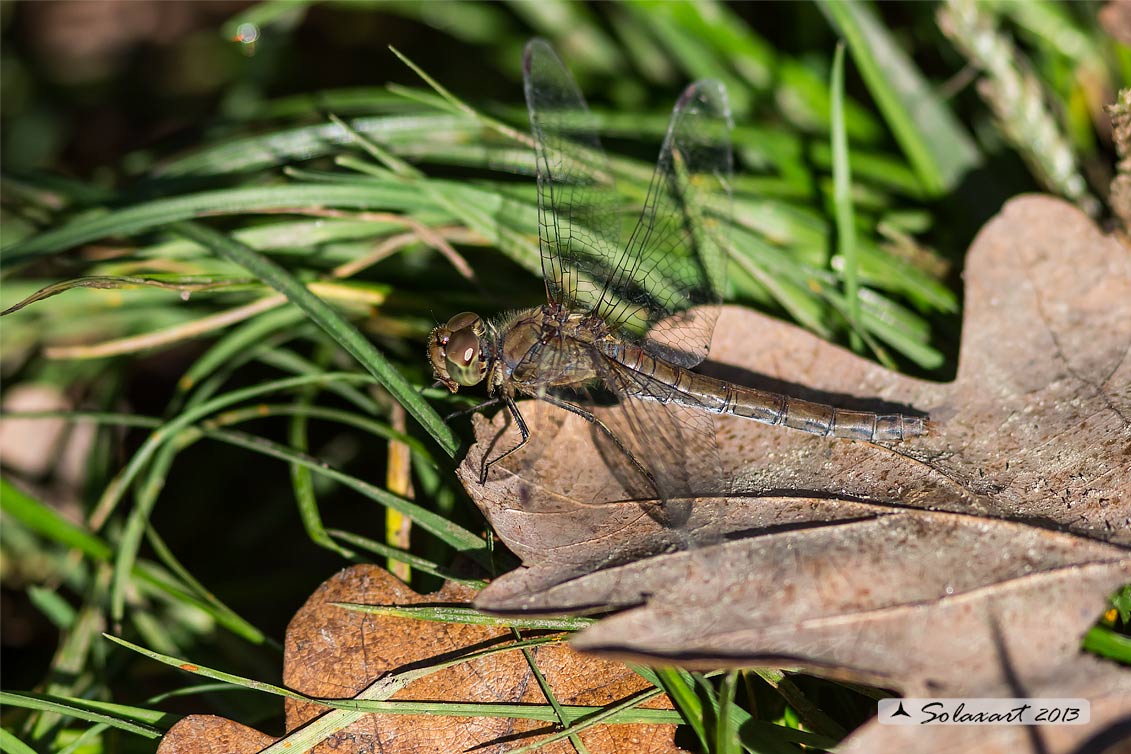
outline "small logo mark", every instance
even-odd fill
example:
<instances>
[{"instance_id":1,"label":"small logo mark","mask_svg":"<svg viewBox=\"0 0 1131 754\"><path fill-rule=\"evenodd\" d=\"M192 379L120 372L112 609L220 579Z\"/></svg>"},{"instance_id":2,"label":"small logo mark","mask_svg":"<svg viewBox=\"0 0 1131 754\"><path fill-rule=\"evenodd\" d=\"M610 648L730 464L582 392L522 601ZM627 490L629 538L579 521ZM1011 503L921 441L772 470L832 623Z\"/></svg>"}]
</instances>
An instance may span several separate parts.
<instances>
[{"instance_id":1,"label":"small logo mark","mask_svg":"<svg viewBox=\"0 0 1131 754\"><path fill-rule=\"evenodd\" d=\"M1061 698L891 698L878 701L878 723L890 725L1080 725L1090 722L1090 704L1087 699Z\"/></svg>"}]
</instances>

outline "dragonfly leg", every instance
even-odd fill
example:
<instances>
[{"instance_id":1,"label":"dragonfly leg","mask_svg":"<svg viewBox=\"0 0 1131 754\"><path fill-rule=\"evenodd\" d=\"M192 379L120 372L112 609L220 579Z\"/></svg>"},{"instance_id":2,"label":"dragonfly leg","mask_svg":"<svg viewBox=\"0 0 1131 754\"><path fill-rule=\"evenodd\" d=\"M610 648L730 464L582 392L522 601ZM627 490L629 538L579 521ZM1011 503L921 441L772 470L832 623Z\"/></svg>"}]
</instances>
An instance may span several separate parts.
<instances>
[{"instance_id":1,"label":"dragonfly leg","mask_svg":"<svg viewBox=\"0 0 1131 754\"><path fill-rule=\"evenodd\" d=\"M547 394L542 396L543 400L555 406L579 415L587 421L595 425L609 437L620 451L627 457L636 469L658 493L659 489L651 472L644 466L606 425L592 413L584 408Z\"/></svg>"},{"instance_id":2,"label":"dragonfly leg","mask_svg":"<svg viewBox=\"0 0 1131 754\"><path fill-rule=\"evenodd\" d=\"M503 399L497 397L471 407L453 412L444 417L443 421L447 423L454 419L467 415L478 412L485 408L489 407L498 403Z\"/></svg>"},{"instance_id":3,"label":"dragonfly leg","mask_svg":"<svg viewBox=\"0 0 1131 754\"><path fill-rule=\"evenodd\" d=\"M492 459L487 460L485 455L481 470L480 479L480 484L485 484L490 467L525 446L529 440L530 432L513 398L504 396L493 399L487 403L504 402L515 421L521 435L521 440L518 444Z\"/></svg>"}]
</instances>

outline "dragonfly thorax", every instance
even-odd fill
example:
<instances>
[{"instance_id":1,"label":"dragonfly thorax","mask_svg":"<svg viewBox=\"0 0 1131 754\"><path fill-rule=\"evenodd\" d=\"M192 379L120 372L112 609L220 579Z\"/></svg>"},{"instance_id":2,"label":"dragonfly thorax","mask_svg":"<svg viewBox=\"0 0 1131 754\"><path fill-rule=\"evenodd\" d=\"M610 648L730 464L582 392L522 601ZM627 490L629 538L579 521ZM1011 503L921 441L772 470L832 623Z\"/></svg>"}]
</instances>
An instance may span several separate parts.
<instances>
[{"instance_id":1,"label":"dragonfly thorax","mask_svg":"<svg viewBox=\"0 0 1131 754\"><path fill-rule=\"evenodd\" d=\"M473 386L482 381L488 369L489 344L486 339L486 328L482 319L474 313L463 312L452 317L448 322L433 329L429 339L428 355L433 367L435 377L454 394L460 386Z\"/></svg>"}]
</instances>

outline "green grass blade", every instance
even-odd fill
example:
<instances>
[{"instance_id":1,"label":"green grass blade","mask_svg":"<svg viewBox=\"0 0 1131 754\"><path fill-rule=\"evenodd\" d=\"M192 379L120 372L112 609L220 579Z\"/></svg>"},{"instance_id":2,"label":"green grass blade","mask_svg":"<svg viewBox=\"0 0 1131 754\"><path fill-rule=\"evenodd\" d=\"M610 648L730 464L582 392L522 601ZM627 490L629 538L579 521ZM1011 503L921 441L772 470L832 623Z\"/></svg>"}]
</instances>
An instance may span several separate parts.
<instances>
[{"instance_id":1,"label":"green grass blade","mask_svg":"<svg viewBox=\"0 0 1131 754\"><path fill-rule=\"evenodd\" d=\"M348 560L356 560L355 553L334 541L327 532L322 518L315 489L313 472L300 464L292 464L290 468L291 483L301 521L309 539L316 544L337 553L341 557ZM318 392L318 385L311 385L298 392L288 426L288 440L294 449L304 454L309 451L308 422L308 411L313 408ZM325 347L320 349L319 359L324 360L327 351Z\"/></svg>"},{"instance_id":2,"label":"green grass blade","mask_svg":"<svg viewBox=\"0 0 1131 754\"><path fill-rule=\"evenodd\" d=\"M856 233L855 216L851 192L851 170L849 162L847 138L844 126L843 108L844 94L844 46L841 42L836 49L832 68L831 97L832 108L831 141L833 161L835 221L837 230L837 246L842 265L841 273L844 284L844 294L846 298L852 350L859 352L863 345L859 332L860 326L860 304L858 294L858 261L856 251Z\"/></svg>"},{"instance_id":3,"label":"green grass blade","mask_svg":"<svg viewBox=\"0 0 1131 754\"><path fill-rule=\"evenodd\" d=\"M14 486L4 478L0 478L0 497L3 513L14 518L30 529L64 546L74 548L95 560L108 561L113 553L112 548L102 539L63 517L53 508L29 496Z\"/></svg>"},{"instance_id":4,"label":"green grass blade","mask_svg":"<svg viewBox=\"0 0 1131 754\"><path fill-rule=\"evenodd\" d=\"M410 518L422 528L446 543L454 549L480 560L485 553L485 543L480 537L442 516L422 507L411 501L393 494L382 488L362 481L330 467L318 459L300 454L292 449L269 441L263 438L236 432L217 430L206 430L203 435L295 464L299 464L348 487L384 506L397 511Z\"/></svg>"},{"instance_id":5,"label":"green grass blade","mask_svg":"<svg viewBox=\"0 0 1131 754\"><path fill-rule=\"evenodd\" d=\"M313 375L322 371L314 364L293 351L281 349L269 349L256 356L257 360L265 364L290 374L301 375ZM326 392L335 394L349 403L362 413L377 416L382 415L383 409L375 400L353 385L342 383L331 383L325 387ZM347 421L341 417L340 421ZM382 423L382 427L389 426ZM375 434L382 434L376 430ZM330 418L328 414L325 418Z\"/></svg>"},{"instance_id":6,"label":"green grass blade","mask_svg":"<svg viewBox=\"0 0 1131 754\"><path fill-rule=\"evenodd\" d=\"M51 663L48 681L41 691L52 696L70 696L80 693L85 686L82 676L84 669L89 667L92 657L92 648L105 621L103 604L104 600L104 581L100 578L84 593L84 604L77 614L74 622L62 636ZM55 714L48 713L36 716L31 736L36 740L42 739L49 731L57 726L59 721Z\"/></svg>"},{"instance_id":7,"label":"green grass blade","mask_svg":"<svg viewBox=\"0 0 1131 754\"><path fill-rule=\"evenodd\" d=\"M88 518L95 530L100 529L114 509L156 452L166 443L174 439L184 430L213 412L223 409L240 401L278 390L293 389L312 382L345 380L350 381L370 381L369 377L353 373L339 374L331 373L291 378L265 383L235 391L187 409L153 431L135 452L124 468L119 471L106 487Z\"/></svg>"},{"instance_id":8,"label":"green grass blade","mask_svg":"<svg viewBox=\"0 0 1131 754\"><path fill-rule=\"evenodd\" d=\"M218 598L210 591L179 562L155 529L148 527L146 533L146 540L153 549L162 565L200 600L211 608L218 617L218 623L254 644L267 644L277 649L281 648L275 640L265 634Z\"/></svg>"},{"instance_id":9,"label":"green grass blade","mask_svg":"<svg viewBox=\"0 0 1131 754\"><path fill-rule=\"evenodd\" d=\"M116 547L110 591L111 618L116 624L123 619L127 592L143 536L149 524L149 516L155 506L161 490L177 454L184 440L162 446L146 470L145 481L137 487L134 506L130 511ZM196 434L190 431L184 433L190 436Z\"/></svg>"},{"instance_id":10,"label":"green grass blade","mask_svg":"<svg viewBox=\"0 0 1131 754\"><path fill-rule=\"evenodd\" d=\"M737 735L737 727L734 723L737 708L735 702L735 694L737 685L738 671L732 670L725 674L719 690L719 699L718 720L716 728L715 751L719 754L739 754L739 743Z\"/></svg>"},{"instance_id":11,"label":"green grass blade","mask_svg":"<svg viewBox=\"0 0 1131 754\"><path fill-rule=\"evenodd\" d=\"M301 701L323 705L334 709L269 747L264 752L301 751L322 741L356 721L361 715L369 713L426 714L473 717L494 716L557 722L559 712L549 705L457 703L449 702L392 702L387 699L413 681L443 669L495 654L558 642L554 637L530 639L504 644L473 652L445 661L381 677L353 699L328 699L312 697L281 687L217 670L152 651L120 638L106 635L107 639L159 662L208 678ZM606 722L674 724L680 720L678 713L669 710L623 709L618 705L615 709L587 706L561 706L560 714L571 724L594 715L608 715Z\"/></svg>"},{"instance_id":12,"label":"green grass blade","mask_svg":"<svg viewBox=\"0 0 1131 754\"><path fill-rule=\"evenodd\" d=\"M873 5L842 0L825 0L818 5L846 40L855 63L894 136L927 191L935 196L955 188L963 178L982 163L982 157L968 133L941 97L935 94L914 63L900 48L889 31L877 21Z\"/></svg>"},{"instance_id":13,"label":"green grass blade","mask_svg":"<svg viewBox=\"0 0 1131 754\"><path fill-rule=\"evenodd\" d=\"M0 750L9 754L37 754L36 750L18 738L6 728L0 728Z\"/></svg>"},{"instance_id":14,"label":"green grass blade","mask_svg":"<svg viewBox=\"0 0 1131 754\"><path fill-rule=\"evenodd\" d=\"M51 297L75 288L87 288L104 290L129 289L148 287L178 291L184 294L199 293L215 290L232 290L246 286L249 280L236 280L210 276L202 280L195 279L164 280L157 277L105 276L92 276L68 280L46 286L1 312L0 316L11 314L31 304Z\"/></svg>"},{"instance_id":15,"label":"green grass blade","mask_svg":"<svg viewBox=\"0 0 1131 754\"><path fill-rule=\"evenodd\" d=\"M226 235L196 223L178 223L175 227L179 233L209 248L222 257L238 264L268 285L284 294L291 302L307 313L309 317L376 378L434 439L449 456L454 456L460 443L452 431L417 391L361 333L335 310L314 294L276 263Z\"/></svg>"},{"instance_id":16,"label":"green grass blade","mask_svg":"<svg viewBox=\"0 0 1131 754\"><path fill-rule=\"evenodd\" d=\"M397 617L404 617L427 621L498 627L506 627L524 630L541 630L575 632L594 624L595 619L582 617L569 616L557 618L528 618L493 616L472 608L445 606L438 607L370 605L354 603L333 603L340 607L361 613Z\"/></svg>"},{"instance_id":17,"label":"green grass blade","mask_svg":"<svg viewBox=\"0 0 1131 754\"><path fill-rule=\"evenodd\" d=\"M304 320L301 310L293 307L283 307L262 313L231 328L211 345L183 374L177 382L178 393L182 395L195 389L206 378L234 362L238 364L243 363L241 356L253 354L256 346L265 342L278 332L289 332Z\"/></svg>"},{"instance_id":18,"label":"green grass blade","mask_svg":"<svg viewBox=\"0 0 1131 754\"><path fill-rule=\"evenodd\" d=\"M484 580L462 577L426 558L417 556L400 549L351 532L331 528L326 531L332 537L356 548L371 553L379 559L401 561L412 569L423 572L443 580L467 585L479 590L487 586Z\"/></svg>"},{"instance_id":19,"label":"green grass blade","mask_svg":"<svg viewBox=\"0 0 1131 754\"><path fill-rule=\"evenodd\" d=\"M42 694L0 691L0 705L36 710L58 714L66 717L100 723L128 732L152 739L160 738L163 734L162 730L148 723L155 723L166 717L166 713L83 699L68 698Z\"/></svg>"},{"instance_id":20,"label":"green grass blade","mask_svg":"<svg viewBox=\"0 0 1131 754\"><path fill-rule=\"evenodd\" d=\"M1116 609L1118 617L1125 623L1131 623L1131 584L1126 584L1112 597L1112 606Z\"/></svg>"},{"instance_id":21,"label":"green grass blade","mask_svg":"<svg viewBox=\"0 0 1131 754\"><path fill-rule=\"evenodd\" d=\"M414 211L430 207L398 184L367 179L366 185L293 184L201 192L145 202L121 209L84 214L61 226L16 242L4 248L1 260L5 267L25 262L42 255L60 251L105 237L134 234L200 216L309 207L330 207L356 209L380 209L392 211Z\"/></svg>"},{"instance_id":22,"label":"green grass blade","mask_svg":"<svg viewBox=\"0 0 1131 754\"><path fill-rule=\"evenodd\" d=\"M1029 61L1016 46L1009 35L997 28L997 15L991 6L983 7L973 0L952 1L942 4L939 13L939 25L973 66L983 74L978 90L994 112L1001 130L1029 165L1034 175L1049 190L1073 201L1092 217L1100 215L1101 205L1089 190L1088 183L1078 165L1078 156L1071 141L1062 131L1061 124L1044 96L1044 86L1031 71Z\"/></svg>"},{"instance_id":23,"label":"green grass blade","mask_svg":"<svg viewBox=\"0 0 1131 754\"><path fill-rule=\"evenodd\" d=\"M683 720L692 728L698 739L703 751L710 751L709 737L705 725L705 718L702 703L696 693L693 680L688 672L675 668L654 668L655 676L679 712Z\"/></svg>"},{"instance_id":24,"label":"green grass blade","mask_svg":"<svg viewBox=\"0 0 1131 754\"><path fill-rule=\"evenodd\" d=\"M570 714L564 706L556 708L560 716L566 720L566 727L537 742L513 751L509 754L525 754L561 740L575 736L584 730L606 722L615 722L618 716L661 694L663 689L651 688L637 692L621 702L613 704L574 723L570 718ZM577 754L581 754L580 748Z\"/></svg>"},{"instance_id":25,"label":"green grass blade","mask_svg":"<svg viewBox=\"0 0 1131 754\"><path fill-rule=\"evenodd\" d=\"M58 630L67 630L73 625L76 618L76 611L64 597L51 589L39 586L28 587L27 595L30 603L52 623Z\"/></svg>"},{"instance_id":26,"label":"green grass blade","mask_svg":"<svg viewBox=\"0 0 1131 754\"><path fill-rule=\"evenodd\" d=\"M1105 627L1098 626L1090 629L1085 635L1082 642L1083 649L1131 667L1131 638Z\"/></svg>"}]
</instances>

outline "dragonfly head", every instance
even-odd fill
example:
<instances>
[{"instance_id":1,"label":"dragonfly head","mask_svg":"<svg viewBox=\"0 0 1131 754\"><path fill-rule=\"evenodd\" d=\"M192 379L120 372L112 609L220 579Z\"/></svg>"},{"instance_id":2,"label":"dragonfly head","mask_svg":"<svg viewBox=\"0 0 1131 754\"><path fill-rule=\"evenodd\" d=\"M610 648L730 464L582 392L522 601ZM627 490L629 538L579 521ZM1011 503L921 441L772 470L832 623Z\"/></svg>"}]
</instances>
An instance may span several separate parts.
<instances>
[{"instance_id":1,"label":"dragonfly head","mask_svg":"<svg viewBox=\"0 0 1131 754\"><path fill-rule=\"evenodd\" d=\"M483 380L488 366L488 351L485 324L479 316L470 312L463 312L452 317L448 322L433 329L429 339L428 353L436 378L455 394L460 386L472 386Z\"/></svg>"}]
</instances>

